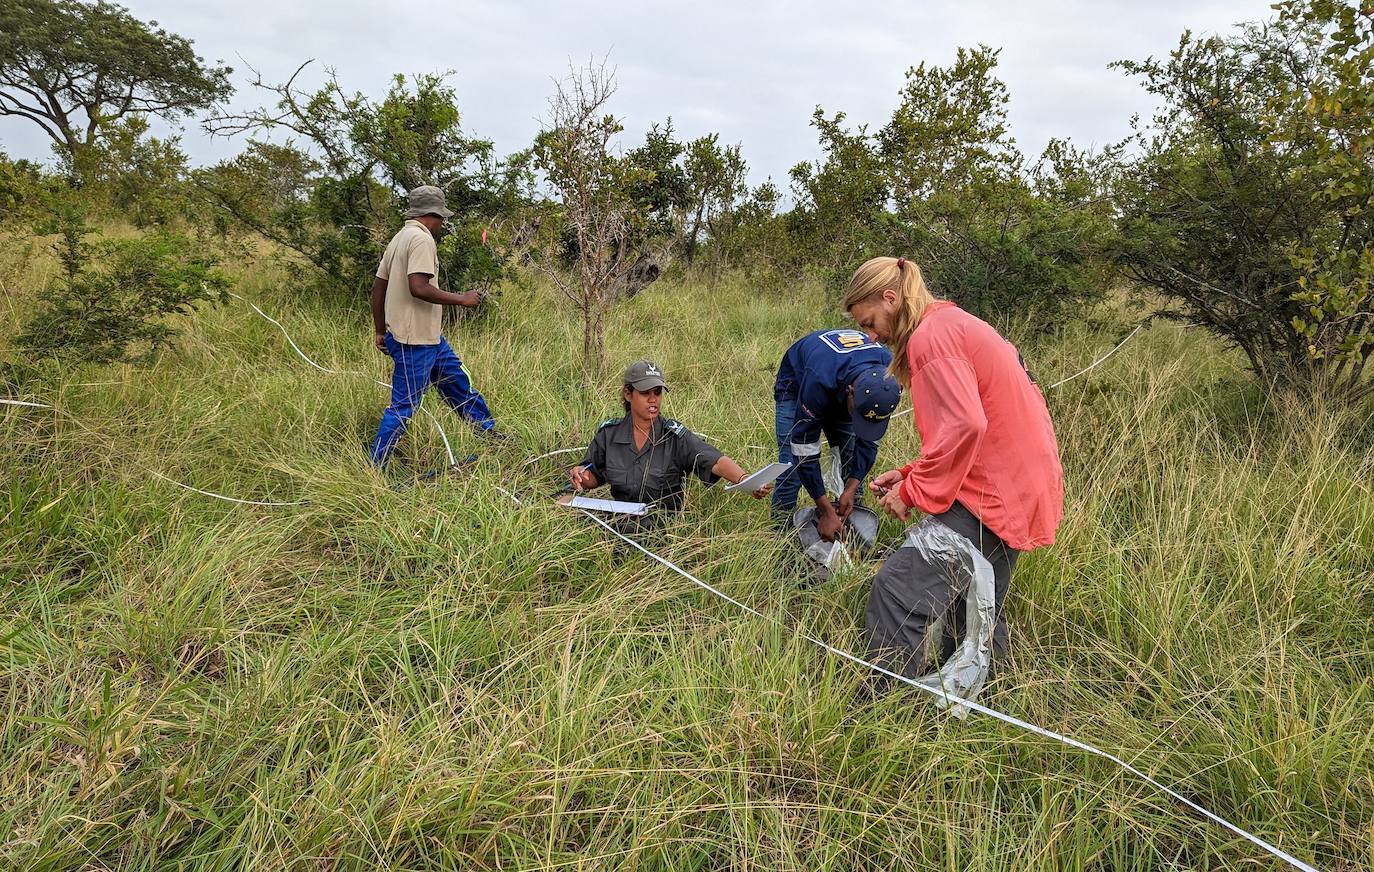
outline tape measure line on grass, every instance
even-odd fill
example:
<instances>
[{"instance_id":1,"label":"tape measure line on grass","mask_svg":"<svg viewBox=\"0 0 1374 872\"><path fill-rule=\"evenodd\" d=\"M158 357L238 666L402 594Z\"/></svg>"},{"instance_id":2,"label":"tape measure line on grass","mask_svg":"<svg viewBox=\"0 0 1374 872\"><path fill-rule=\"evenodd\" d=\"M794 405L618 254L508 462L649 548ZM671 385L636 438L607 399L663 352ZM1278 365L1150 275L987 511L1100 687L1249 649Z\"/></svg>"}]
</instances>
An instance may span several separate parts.
<instances>
[{"instance_id":1,"label":"tape measure line on grass","mask_svg":"<svg viewBox=\"0 0 1374 872\"><path fill-rule=\"evenodd\" d=\"M251 500L234 497L198 488L176 480L158 471L132 460L134 465L143 471L163 481L185 490L230 503L268 507L284 507L302 505L305 501L265 501ZM88 432L98 432L98 430L82 422L73 416L53 406L41 403L13 400L0 398L0 404L14 406L48 409L69 419Z\"/></svg>"},{"instance_id":2,"label":"tape measure line on grass","mask_svg":"<svg viewBox=\"0 0 1374 872\"><path fill-rule=\"evenodd\" d=\"M959 705L1035 735L1049 739L1107 760L1236 835L1240 836L1275 857L1305 872L1318 872L1315 868L1214 813L1153 778L1119 757L1083 742L996 710L983 704L946 695L942 689L925 685L891 671L804 633L798 633L802 638L830 654L942 699L947 705ZM583 511L586 516L618 538L704 590L748 613L785 629L785 625L776 618L765 614L731 597L635 541L591 513Z\"/></svg>"},{"instance_id":3,"label":"tape measure line on grass","mask_svg":"<svg viewBox=\"0 0 1374 872\"><path fill-rule=\"evenodd\" d=\"M367 378L384 388L390 389L391 385L364 372L347 370L335 370L321 365L304 353L281 323L270 316L250 300L231 292L231 296L249 305L256 313L276 326L299 357L310 366L324 373L334 375L349 375ZM436 417L421 404L419 409L434 425L443 443L450 467L457 466L457 461L446 433Z\"/></svg>"},{"instance_id":4,"label":"tape measure line on grass","mask_svg":"<svg viewBox=\"0 0 1374 872\"><path fill-rule=\"evenodd\" d=\"M937 697L949 705L959 705L1019 729L1112 762L1122 769L1275 857L1304 872L1318 872L1315 868L1214 813L1153 778L1121 758L1088 744L973 701L948 696L943 689L922 684L829 644L815 637L801 632L802 639L832 655ZM645 547L589 512L583 511L592 521L632 547L716 597L753 616L782 627L782 622L751 607L708 584L676 564ZM301 504L244 500L191 487L140 465L146 472L184 489L215 498L236 503L265 506L285 506ZM244 300L260 315L277 326L299 356L315 369L331 374L363 374L328 369L311 360L296 344L282 325L251 302ZM1092 370L1116 353L1145 325L1143 321L1114 348L1084 369L1049 386L1055 388ZM0 399L6 405L40 408L54 408L44 404L24 401ZM563 449L529 459L525 465L544 458L580 449ZM512 493L497 485L498 490L520 506L524 504ZM446 435L435 419L451 461L453 457Z\"/></svg>"}]
</instances>

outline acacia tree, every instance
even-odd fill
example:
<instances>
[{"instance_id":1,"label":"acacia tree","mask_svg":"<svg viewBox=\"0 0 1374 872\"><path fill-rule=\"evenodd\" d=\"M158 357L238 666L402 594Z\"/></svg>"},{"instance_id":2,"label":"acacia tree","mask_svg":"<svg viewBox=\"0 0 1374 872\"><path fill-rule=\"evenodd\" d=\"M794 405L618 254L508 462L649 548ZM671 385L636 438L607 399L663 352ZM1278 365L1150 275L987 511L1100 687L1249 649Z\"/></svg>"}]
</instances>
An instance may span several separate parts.
<instances>
[{"instance_id":1,"label":"acacia tree","mask_svg":"<svg viewBox=\"0 0 1374 872\"><path fill-rule=\"evenodd\" d=\"M1120 262L1131 276L1171 303L1163 314L1204 328L1242 350L1262 382L1305 394L1317 387L1356 396L1372 389L1362 372L1374 350L1374 213L1368 209L1374 176L1370 163L1370 14L1339 3L1291 4L1275 23L1245 25L1235 37L1196 38L1186 33L1167 61L1121 62L1120 67L1141 77L1164 106L1137 139L1143 155L1124 177L1119 204L1123 232Z\"/></svg>"},{"instance_id":2,"label":"acacia tree","mask_svg":"<svg viewBox=\"0 0 1374 872\"><path fill-rule=\"evenodd\" d=\"M603 64L591 64L556 83L547 123L535 139L534 162L561 203L561 213L574 257L572 275L568 275L561 258L546 250L540 257L540 265L560 291L574 304L583 323L583 373L589 384L595 382L606 368L605 320L636 260L632 255L636 240L644 231L645 214L637 208L631 192L653 179L651 174L626 157L613 152L612 142L624 130L620 121L604 110L615 89L613 75Z\"/></svg>"},{"instance_id":3,"label":"acacia tree","mask_svg":"<svg viewBox=\"0 0 1374 872\"><path fill-rule=\"evenodd\" d=\"M1112 171L1115 152L1092 156L1060 142L1053 143L1040 160L1029 165L1010 136L1006 124L1008 89L995 77L997 51L982 47L959 50L950 66L922 65L909 69L890 121L873 134L866 127L846 128L843 112L829 116L818 107L812 118L825 156L820 161L795 167L791 174L797 205L784 219L793 243L787 250L796 269L821 269L827 281L844 281L857 263L875 255L903 254L916 260L936 292L993 321L1023 315L1042 328L1064 321L1101 296L1109 271L1108 245L1113 228L1109 198L1083 181Z\"/></svg>"},{"instance_id":4,"label":"acacia tree","mask_svg":"<svg viewBox=\"0 0 1374 872\"><path fill-rule=\"evenodd\" d=\"M732 266L748 275L759 285L771 282L781 284L787 272L791 238L786 215L778 213L782 193L774 183L767 181L752 189L745 191L733 207L719 219L720 230L712 235L712 252L718 266Z\"/></svg>"},{"instance_id":5,"label":"acacia tree","mask_svg":"<svg viewBox=\"0 0 1374 872\"><path fill-rule=\"evenodd\" d=\"M954 63L947 67L923 64L908 70L899 103L890 120L876 136L898 211L945 191L961 189L989 180L998 180L1021 173L1022 158L1005 124L1009 97L1006 85L995 76L998 52L984 45L974 49L958 48Z\"/></svg>"},{"instance_id":6,"label":"acacia tree","mask_svg":"<svg viewBox=\"0 0 1374 872\"><path fill-rule=\"evenodd\" d=\"M414 76L409 84L403 75L395 75L387 95L379 104L355 96L348 105L349 135L361 153L373 161L397 191L407 191L426 184L443 188L457 212L477 204L488 187L492 168L493 142L464 135L455 93L442 75L423 74Z\"/></svg>"},{"instance_id":7,"label":"acacia tree","mask_svg":"<svg viewBox=\"0 0 1374 872\"><path fill-rule=\"evenodd\" d=\"M626 192L632 203L633 220L624 256L634 259L618 285L619 293L626 298L632 298L659 278L671 263L680 244L681 216L688 198L688 181L681 162L685 146L674 137L672 121L669 117L663 125L652 124L643 144L627 152L624 159L629 169L626 174L630 187Z\"/></svg>"},{"instance_id":8,"label":"acacia tree","mask_svg":"<svg viewBox=\"0 0 1374 872\"><path fill-rule=\"evenodd\" d=\"M189 40L131 16L126 8L99 0L8 0L0 6L0 115L27 119L44 130L80 180L86 169L86 156L121 120L150 114L171 120L187 117L226 98L232 91L228 66L208 66L193 50Z\"/></svg>"},{"instance_id":9,"label":"acacia tree","mask_svg":"<svg viewBox=\"0 0 1374 872\"><path fill-rule=\"evenodd\" d=\"M84 240L91 232L74 206L58 203L47 220L36 228L38 233L60 235L53 250L64 274L40 292L41 305L14 343L37 357L96 363L151 361L158 350L169 346L179 332L167 323L168 315L188 315L200 305L226 302L230 280L217 269L217 259L196 250L190 239L182 235L153 234L130 240L111 240L91 245Z\"/></svg>"},{"instance_id":10,"label":"acacia tree","mask_svg":"<svg viewBox=\"0 0 1374 872\"><path fill-rule=\"evenodd\" d=\"M793 272L819 268L826 279L838 281L851 272L856 262L892 251L887 242L891 224L887 207L890 197L883 162L865 125L851 131L844 126L845 114L839 111L829 118L819 106L814 112L811 124L817 130L825 158L812 163L801 163L790 169L791 189L797 206L788 214L786 224L794 243L786 250Z\"/></svg>"},{"instance_id":11,"label":"acacia tree","mask_svg":"<svg viewBox=\"0 0 1374 872\"><path fill-rule=\"evenodd\" d=\"M1059 141L1051 142L1041 160L1030 164L1012 139L1006 122L1009 93L996 74L998 52L985 46L958 50L953 64L945 67L922 64L908 71L898 107L876 138L892 198L898 249L913 253L938 291L988 319L1025 314L1046 328L1078 313L1101 295L1109 273L1107 243L1112 229L1109 199L1083 191L1082 179L1110 172L1113 155L1090 155Z\"/></svg>"}]
</instances>

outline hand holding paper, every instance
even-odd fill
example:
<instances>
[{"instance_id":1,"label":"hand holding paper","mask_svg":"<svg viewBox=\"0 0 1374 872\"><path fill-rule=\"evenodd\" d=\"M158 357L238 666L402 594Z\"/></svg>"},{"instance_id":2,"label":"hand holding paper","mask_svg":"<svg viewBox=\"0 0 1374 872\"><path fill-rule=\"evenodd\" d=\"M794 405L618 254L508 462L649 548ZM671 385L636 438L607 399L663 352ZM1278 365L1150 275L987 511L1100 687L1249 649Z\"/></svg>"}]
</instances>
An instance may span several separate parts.
<instances>
[{"instance_id":1,"label":"hand holding paper","mask_svg":"<svg viewBox=\"0 0 1374 872\"><path fill-rule=\"evenodd\" d=\"M771 485L780 475L791 467L791 462L775 462L748 476L739 482L725 487L726 492L748 491L757 496L762 495L758 492Z\"/></svg>"}]
</instances>

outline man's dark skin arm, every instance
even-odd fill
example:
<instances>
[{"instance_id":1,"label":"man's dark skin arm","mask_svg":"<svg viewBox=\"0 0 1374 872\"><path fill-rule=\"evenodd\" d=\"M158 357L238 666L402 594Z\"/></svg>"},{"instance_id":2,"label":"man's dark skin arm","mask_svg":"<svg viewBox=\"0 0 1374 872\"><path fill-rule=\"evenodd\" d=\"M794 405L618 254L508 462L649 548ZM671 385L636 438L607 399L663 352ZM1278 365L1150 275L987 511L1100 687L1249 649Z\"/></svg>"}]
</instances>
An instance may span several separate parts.
<instances>
[{"instance_id":1,"label":"man's dark skin arm","mask_svg":"<svg viewBox=\"0 0 1374 872\"><path fill-rule=\"evenodd\" d=\"M843 492L839 497L836 507L837 512L842 519L847 519L852 513L861 483L858 479L848 478Z\"/></svg>"},{"instance_id":2,"label":"man's dark skin arm","mask_svg":"<svg viewBox=\"0 0 1374 872\"><path fill-rule=\"evenodd\" d=\"M816 507L816 514L818 533L824 541L834 541L842 528L844 519L826 494L815 499Z\"/></svg>"},{"instance_id":3,"label":"man's dark skin arm","mask_svg":"<svg viewBox=\"0 0 1374 872\"><path fill-rule=\"evenodd\" d=\"M375 276L371 291L371 309L374 326L374 341L378 350L385 353L387 351L385 343L386 326L385 319L385 297L388 281Z\"/></svg>"},{"instance_id":4,"label":"man's dark skin arm","mask_svg":"<svg viewBox=\"0 0 1374 872\"><path fill-rule=\"evenodd\" d=\"M440 290L431 283L429 274L416 273L408 275L408 286L412 296L433 303L444 305L453 305L475 308L481 303L480 296L477 292L457 294ZM386 352L385 337L386 332L385 313L385 299L388 281L375 276L371 291L371 309L374 328L374 342L379 351Z\"/></svg>"},{"instance_id":5,"label":"man's dark skin arm","mask_svg":"<svg viewBox=\"0 0 1374 872\"><path fill-rule=\"evenodd\" d=\"M411 295L418 299L441 305L460 306L468 308L476 308L480 303L480 296L476 291L459 294L441 290L431 283L431 275L420 273L411 273L408 277L408 287Z\"/></svg>"}]
</instances>

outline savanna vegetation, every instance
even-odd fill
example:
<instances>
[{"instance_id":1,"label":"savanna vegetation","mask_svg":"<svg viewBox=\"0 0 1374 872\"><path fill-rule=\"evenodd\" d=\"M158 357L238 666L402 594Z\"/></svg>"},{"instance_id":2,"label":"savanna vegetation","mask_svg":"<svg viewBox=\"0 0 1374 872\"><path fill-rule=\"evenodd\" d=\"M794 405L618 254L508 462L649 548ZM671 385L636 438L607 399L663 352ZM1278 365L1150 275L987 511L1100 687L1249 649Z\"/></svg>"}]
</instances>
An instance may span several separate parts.
<instances>
[{"instance_id":1,"label":"savanna vegetation","mask_svg":"<svg viewBox=\"0 0 1374 872\"><path fill-rule=\"evenodd\" d=\"M772 459L772 368L796 335L838 321L840 282L866 256L900 253L923 265L933 286L1014 338L1047 396L1066 469L1067 507L1057 544L1024 557L1007 600L1014 647L982 697L992 707L1113 752L1238 825L1323 870L1374 867L1374 410L1367 362L1374 351L1371 12L1333 0L1281 3L1272 19L1211 38L1184 34L1169 56L1121 62L1160 102L1129 141L1090 153L1065 140L1026 156L1011 137L995 47L973 46L894 82L892 117L876 131L846 123L842 107L818 107L813 120L823 157L795 167L783 186L746 183L748 146L708 135L683 142L666 113L642 141L626 141L606 67L568 70L530 147L507 156L466 126L446 77L404 70L382 98L347 91L344 76L308 63L283 83L250 76L261 109L225 114L231 70L195 56L191 43L106 2L20 0L0 8L0 113L49 130L53 162L0 159L0 397L34 406L0 405L0 863L12 869L311 868L1283 869L1285 865L1100 759L977 716L957 721L912 693L865 700L862 671L813 647L806 634L857 653L872 562L805 587L758 503L700 486L653 549L773 620L743 613L551 503L575 454L599 420L618 411L618 366L641 355L661 362L673 387L663 407L749 467ZM372 347L364 295L406 189L437 183L458 215L440 247L441 286L489 291L483 306L446 327L510 439L483 442L431 396L386 473L368 467L366 449L385 401L390 362ZM236 158L193 168L176 139L149 135L150 117L195 120L243 144ZM884 440L879 464L900 465L920 451L907 417ZM1099 368L1077 375L1147 318L1146 326Z\"/></svg>"}]
</instances>

